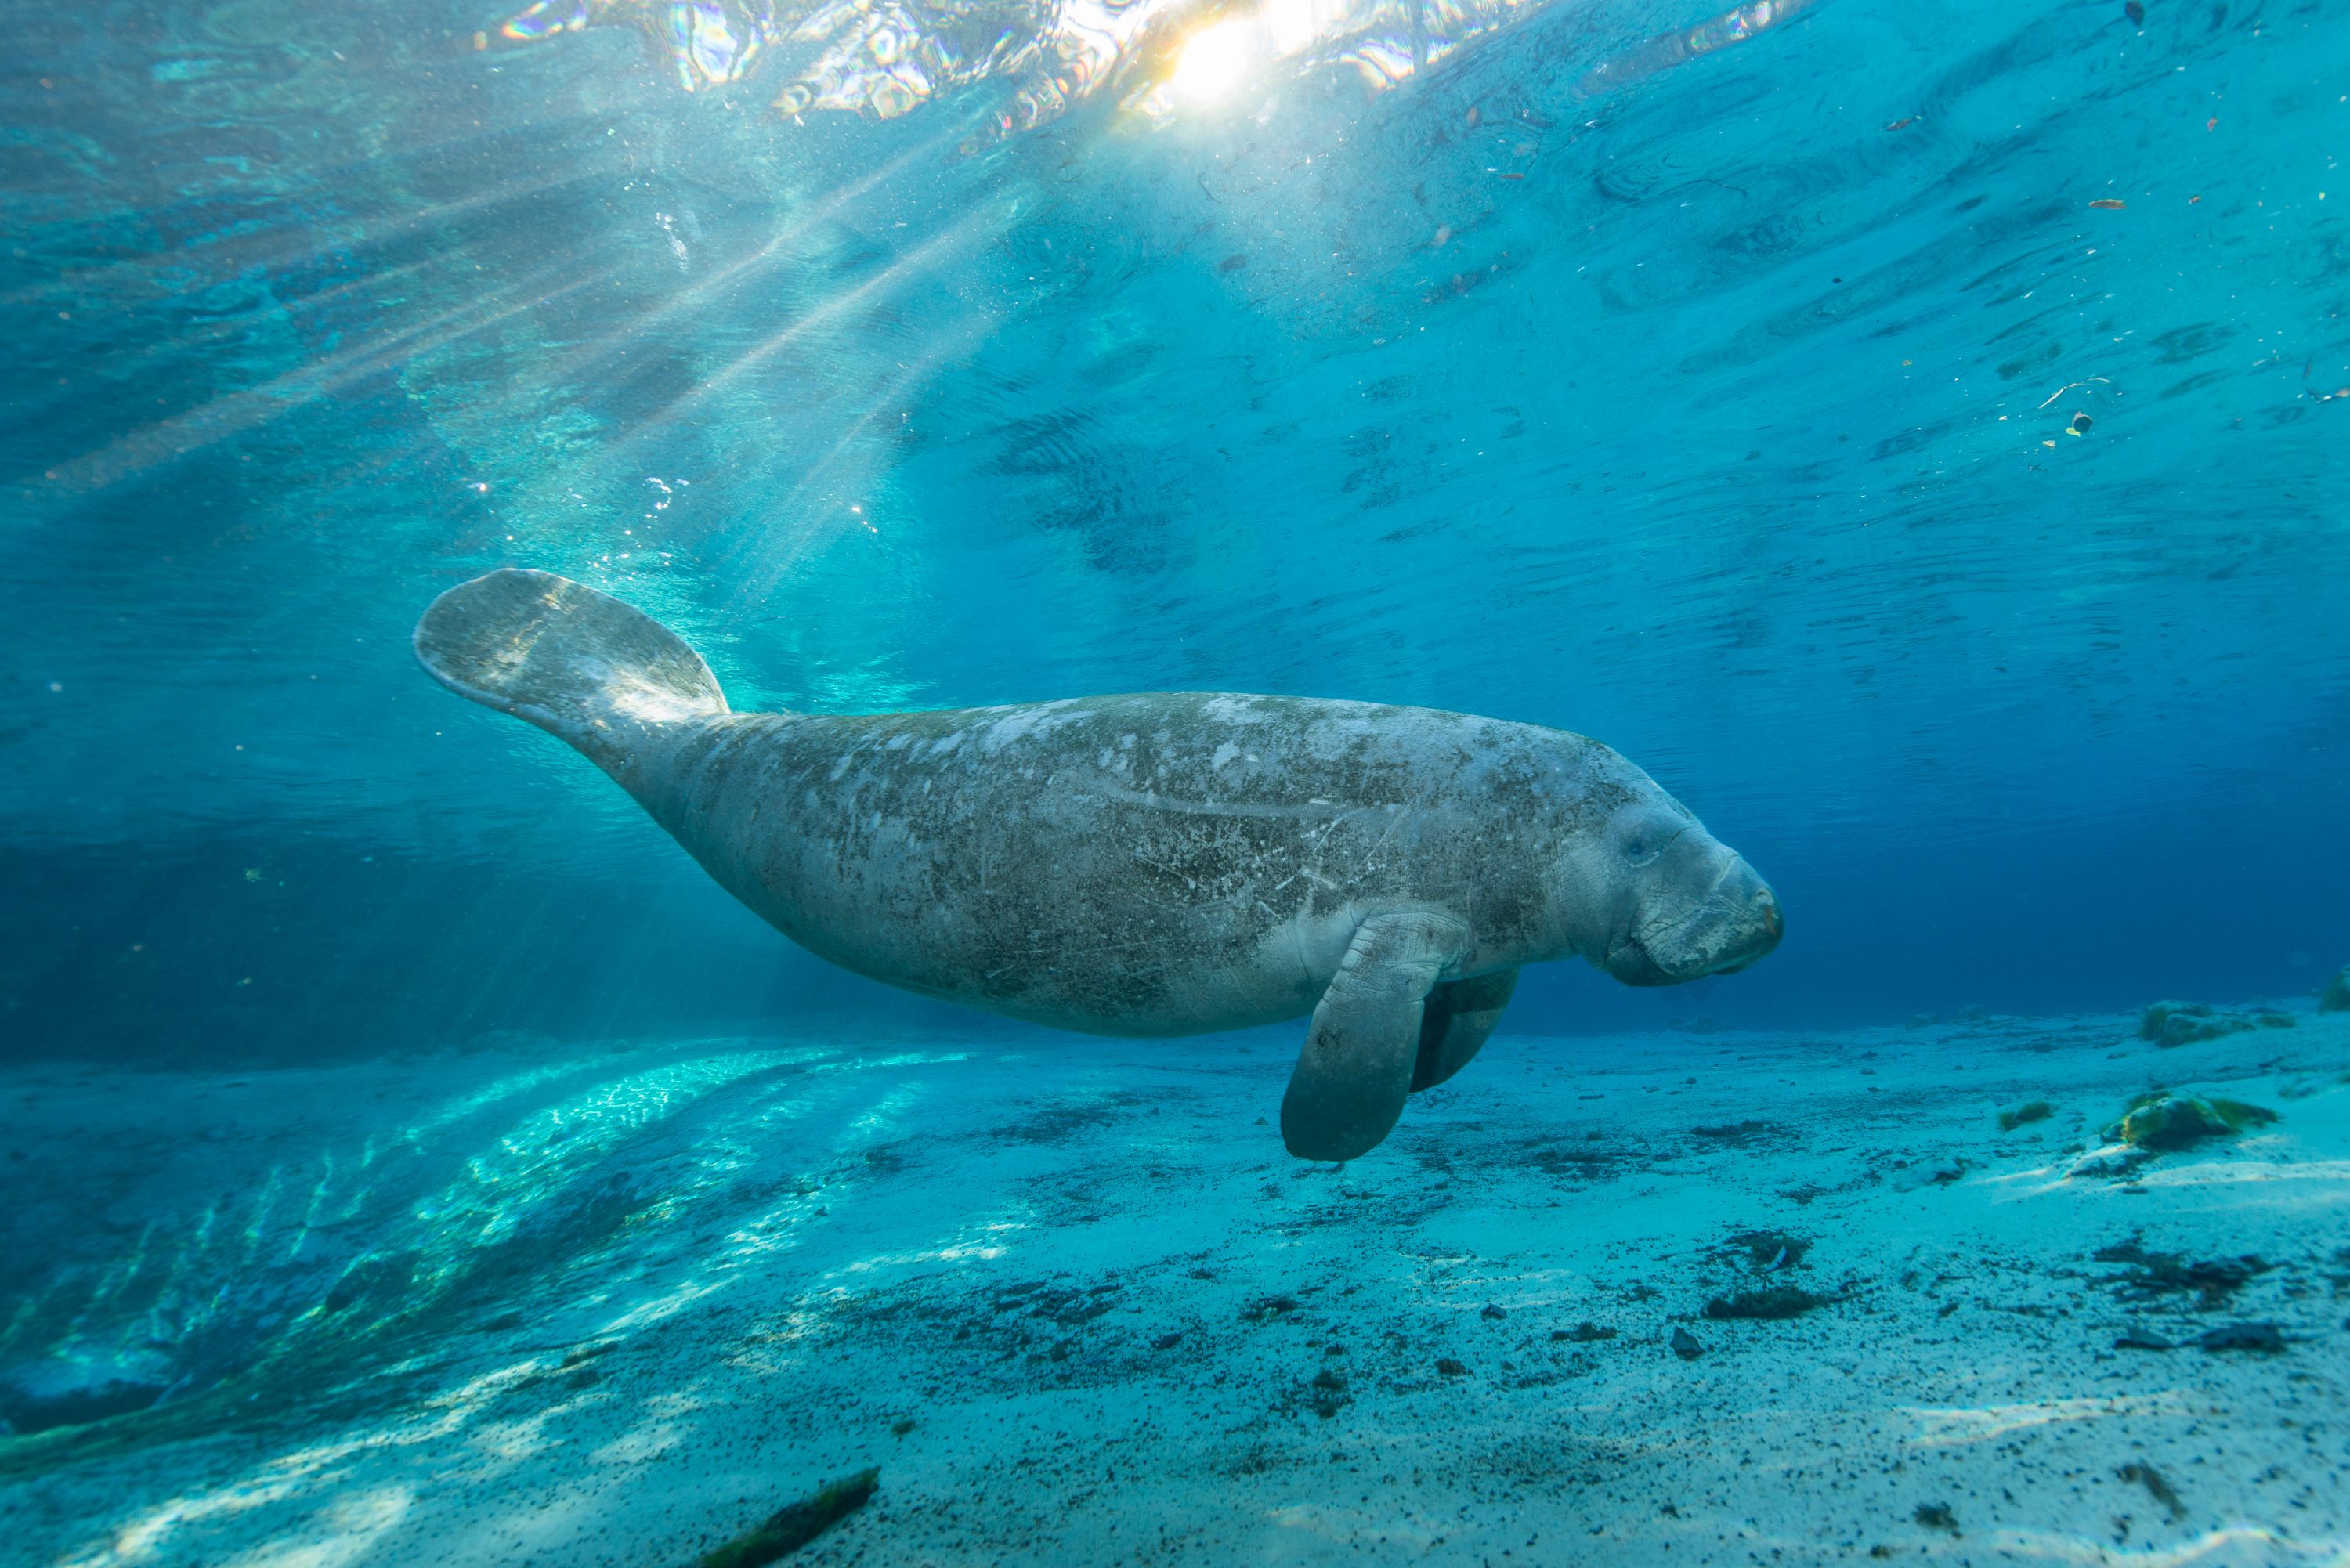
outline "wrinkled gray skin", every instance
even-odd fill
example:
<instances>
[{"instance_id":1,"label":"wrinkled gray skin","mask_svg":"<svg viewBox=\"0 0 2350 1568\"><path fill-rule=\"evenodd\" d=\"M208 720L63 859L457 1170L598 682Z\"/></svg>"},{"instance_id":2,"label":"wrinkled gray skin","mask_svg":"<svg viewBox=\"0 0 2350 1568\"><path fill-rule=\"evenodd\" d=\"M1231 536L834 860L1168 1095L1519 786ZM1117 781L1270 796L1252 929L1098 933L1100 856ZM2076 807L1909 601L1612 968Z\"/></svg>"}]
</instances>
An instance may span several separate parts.
<instances>
[{"instance_id":1,"label":"wrinkled gray skin","mask_svg":"<svg viewBox=\"0 0 2350 1568\"><path fill-rule=\"evenodd\" d=\"M847 716L732 713L703 661L665 628L615 599L548 573L507 570L452 588L429 607L415 633L419 659L446 686L561 735L623 785L721 884L794 940L841 966L917 992L1068 1030L1147 1037L1237 1029L1315 1014L1282 1114L1288 1147L1309 1158L1347 1159L1383 1139L1411 1091L1442 1081L1471 1057L1501 1015L1520 966L1579 955L1631 985L1664 985L1740 969L1775 947L1783 926L1774 898L1752 868L1638 769L1600 742L1568 732L1445 711L1336 701L1199 692L1132 694L983 709Z\"/></svg>"}]
</instances>

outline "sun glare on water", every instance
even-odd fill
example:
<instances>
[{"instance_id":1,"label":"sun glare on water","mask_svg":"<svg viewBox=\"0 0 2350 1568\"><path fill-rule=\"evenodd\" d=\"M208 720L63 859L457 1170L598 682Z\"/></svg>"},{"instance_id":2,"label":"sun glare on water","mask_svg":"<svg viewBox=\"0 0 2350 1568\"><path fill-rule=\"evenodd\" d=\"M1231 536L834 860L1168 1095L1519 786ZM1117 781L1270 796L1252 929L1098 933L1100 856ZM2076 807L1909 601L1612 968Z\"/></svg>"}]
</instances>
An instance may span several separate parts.
<instances>
[{"instance_id":1,"label":"sun glare on water","mask_svg":"<svg viewBox=\"0 0 2350 1568\"><path fill-rule=\"evenodd\" d=\"M1259 62L1263 54L1259 27L1253 20L1231 20L1212 26L1193 36L1185 45L1170 83L1181 97L1196 101L1210 101L1226 96Z\"/></svg>"},{"instance_id":2,"label":"sun glare on water","mask_svg":"<svg viewBox=\"0 0 2350 1568\"><path fill-rule=\"evenodd\" d=\"M1315 43L1343 12L1343 0L1266 0L1251 14L1232 16L1201 29L1185 43L1168 84L1178 98L1195 103L1211 102L1224 97L1272 61L1298 54Z\"/></svg>"}]
</instances>

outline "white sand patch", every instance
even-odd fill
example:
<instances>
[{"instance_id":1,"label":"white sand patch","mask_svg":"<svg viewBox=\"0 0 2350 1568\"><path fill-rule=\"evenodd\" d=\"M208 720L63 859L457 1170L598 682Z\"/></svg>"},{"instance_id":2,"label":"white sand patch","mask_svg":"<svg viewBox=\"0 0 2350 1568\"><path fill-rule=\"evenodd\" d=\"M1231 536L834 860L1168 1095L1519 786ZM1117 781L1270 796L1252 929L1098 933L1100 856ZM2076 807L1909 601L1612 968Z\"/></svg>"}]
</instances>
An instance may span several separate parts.
<instances>
[{"instance_id":1,"label":"white sand patch","mask_svg":"<svg viewBox=\"0 0 2350 1568\"><path fill-rule=\"evenodd\" d=\"M7 1075L0 1139L36 1177L6 1220L14 1256L44 1260L0 1320L0 1379L171 1384L161 1404L95 1425L0 1440L12 1558L51 1563L680 1563L827 1480L879 1464L880 1493L796 1563L2350 1563L2350 1018L2159 1050L2121 1019L2008 1020L1846 1033L1499 1040L1371 1157L1341 1168L1290 1161L1271 1125L1294 1044L1286 1033L1148 1044L1003 1035L869 1042L778 1039L527 1048L316 1072L200 1076L24 1068ZM2134 1095L2153 1085L2273 1108L2276 1124L2155 1159L2116 1180L2061 1177ZM2284 1348L2204 1351L2197 1336L2231 1324L2274 1324ZM1783 1321L1708 1315L1742 1296L1761 1310L1818 1303ZM2036 1099L2052 1114L2000 1132L1996 1115Z\"/></svg>"}]
</instances>

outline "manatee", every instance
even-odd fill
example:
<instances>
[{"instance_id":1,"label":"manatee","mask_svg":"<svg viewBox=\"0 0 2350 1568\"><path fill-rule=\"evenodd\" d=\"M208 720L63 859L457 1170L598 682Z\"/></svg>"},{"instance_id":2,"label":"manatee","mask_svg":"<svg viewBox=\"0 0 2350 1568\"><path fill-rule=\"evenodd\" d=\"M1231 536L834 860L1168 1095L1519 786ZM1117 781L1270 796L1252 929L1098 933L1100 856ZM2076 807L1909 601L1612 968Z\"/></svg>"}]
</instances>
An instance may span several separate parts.
<instances>
[{"instance_id":1,"label":"manatee","mask_svg":"<svg viewBox=\"0 0 2350 1568\"><path fill-rule=\"evenodd\" d=\"M732 711L705 661L659 622L599 591L540 570L504 569L447 590L421 617L413 646L426 670L455 692L558 735L619 783L726 889L806 950L854 971L919 993L1061 1029L1122 1036L1171 1036L1253 1027L1312 1014L1280 1111L1284 1141L1298 1157L1335 1162L1365 1154L1388 1136L1411 1093L1445 1082L1472 1059L1503 1014L1523 965L1580 956L1629 985L1667 985L1744 968L1778 944L1783 914L1762 878L1638 768L1596 740L1530 724L1401 705L1221 692L1148 692L959 710L847 715Z\"/></svg>"}]
</instances>

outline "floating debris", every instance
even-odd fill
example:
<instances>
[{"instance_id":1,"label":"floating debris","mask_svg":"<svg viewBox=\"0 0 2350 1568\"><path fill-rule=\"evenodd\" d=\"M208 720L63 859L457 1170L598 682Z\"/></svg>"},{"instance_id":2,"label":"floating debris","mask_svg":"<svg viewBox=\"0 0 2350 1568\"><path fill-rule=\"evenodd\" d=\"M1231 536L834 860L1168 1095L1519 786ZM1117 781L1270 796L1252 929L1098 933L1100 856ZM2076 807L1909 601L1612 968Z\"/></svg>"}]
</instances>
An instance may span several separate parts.
<instances>
[{"instance_id":1,"label":"floating debris","mask_svg":"<svg viewBox=\"0 0 2350 1568\"><path fill-rule=\"evenodd\" d=\"M2108 210L2121 210L2126 208L2126 202L2118 199L2107 198L2094 199L2088 203L2091 208Z\"/></svg>"}]
</instances>

